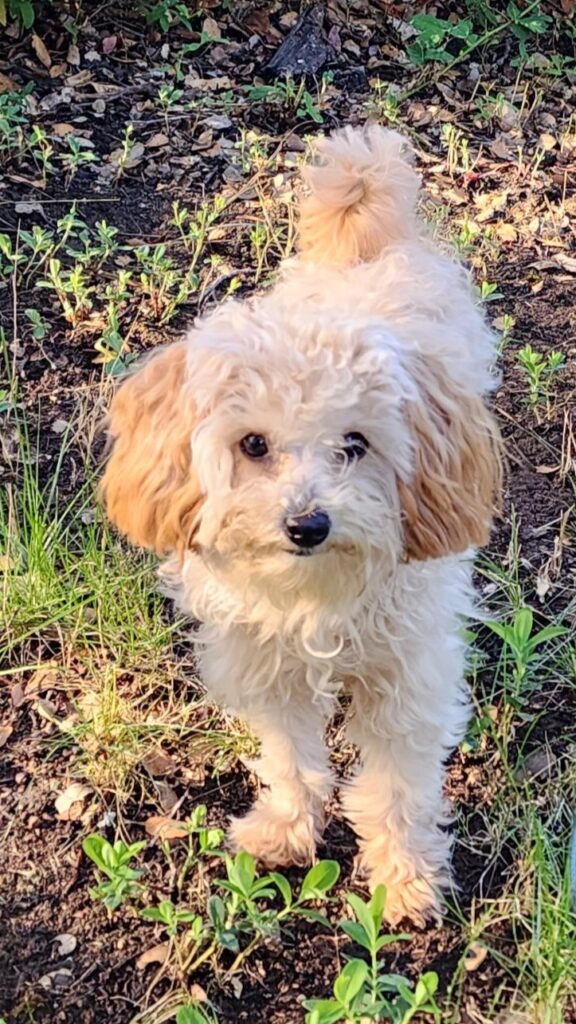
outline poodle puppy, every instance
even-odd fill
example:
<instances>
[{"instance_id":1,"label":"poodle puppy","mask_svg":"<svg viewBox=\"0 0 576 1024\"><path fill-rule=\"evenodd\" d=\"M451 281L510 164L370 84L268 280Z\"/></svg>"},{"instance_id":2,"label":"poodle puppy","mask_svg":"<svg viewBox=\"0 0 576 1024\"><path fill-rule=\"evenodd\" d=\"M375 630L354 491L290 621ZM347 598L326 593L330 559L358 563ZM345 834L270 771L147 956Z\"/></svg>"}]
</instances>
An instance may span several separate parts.
<instances>
[{"instance_id":1,"label":"poodle puppy","mask_svg":"<svg viewBox=\"0 0 576 1024\"><path fill-rule=\"evenodd\" d=\"M361 863L372 886L387 885L387 918L420 921L441 911L441 890L448 885L450 841L443 791L443 762L463 735L468 716L462 622L472 612L471 559L474 547L485 543L500 482L499 434L483 397L493 388L494 339L474 301L466 272L432 245L416 213L419 182L399 134L373 126L340 131L318 142L315 161L304 172L309 194L300 208L299 255L284 264L278 284L247 302L230 301L198 320L184 339L153 353L117 391L109 413L110 452L101 487L109 518L132 542L165 558L161 574L180 607L201 624L196 636L201 673L209 694L247 722L262 744L256 768L264 787L252 810L231 822L230 841L268 866L311 861L323 830L325 802L334 784L323 735L340 693L351 695L350 736L361 752L358 774L341 788L343 809L359 838Z\"/></svg>"}]
</instances>

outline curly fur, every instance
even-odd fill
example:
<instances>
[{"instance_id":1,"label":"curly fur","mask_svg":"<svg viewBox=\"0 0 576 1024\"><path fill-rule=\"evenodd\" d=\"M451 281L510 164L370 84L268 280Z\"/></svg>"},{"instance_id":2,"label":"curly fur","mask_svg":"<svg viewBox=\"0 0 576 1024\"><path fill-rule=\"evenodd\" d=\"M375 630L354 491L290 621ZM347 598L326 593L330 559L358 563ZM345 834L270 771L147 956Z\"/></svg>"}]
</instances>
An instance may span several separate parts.
<instances>
[{"instance_id":1,"label":"curly fur","mask_svg":"<svg viewBox=\"0 0 576 1024\"><path fill-rule=\"evenodd\" d=\"M348 129L320 142L318 162L305 173L311 192L300 210L301 255L285 265L278 285L247 303L229 302L196 323L185 340L154 355L119 389L110 409L111 453L101 486L110 518L133 542L168 556L161 573L177 603L199 622L198 655L205 685L214 698L246 719L261 741L260 777L265 787L250 814L231 823L231 839L269 865L310 860L320 839L332 777L322 736L340 691L352 694L350 733L362 755L358 774L342 791L343 808L359 835L362 861L372 884L386 883L390 920L409 914L417 921L440 909L438 892L449 880L449 841L442 790L444 760L463 735L468 715L461 619L472 612L471 548L486 541L500 480L498 431L483 397L493 385L494 340L474 302L466 272L430 244L416 218L417 179L397 134L373 126L365 131ZM332 533L306 557L297 557L282 528L286 515L300 515L319 506L330 514ZM340 455L344 434L359 430L371 443L365 459L345 464ZM247 459L238 443L248 433L265 434L271 452L261 461Z\"/></svg>"}]
</instances>

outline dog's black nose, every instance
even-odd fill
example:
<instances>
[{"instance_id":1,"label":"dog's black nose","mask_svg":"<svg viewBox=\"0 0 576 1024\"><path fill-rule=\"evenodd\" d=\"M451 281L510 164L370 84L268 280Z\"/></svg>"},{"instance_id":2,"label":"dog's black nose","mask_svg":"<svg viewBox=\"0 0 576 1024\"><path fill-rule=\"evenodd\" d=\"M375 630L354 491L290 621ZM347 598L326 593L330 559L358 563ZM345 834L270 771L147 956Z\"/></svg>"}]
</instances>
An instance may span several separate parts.
<instances>
[{"instance_id":1,"label":"dog's black nose","mask_svg":"<svg viewBox=\"0 0 576 1024\"><path fill-rule=\"evenodd\" d=\"M301 548L310 548L321 544L329 534L331 526L331 522L327 513L318 509L304 515L287 517L284 524L285 531L290 540Z\"/></svg>"}]
</instances>

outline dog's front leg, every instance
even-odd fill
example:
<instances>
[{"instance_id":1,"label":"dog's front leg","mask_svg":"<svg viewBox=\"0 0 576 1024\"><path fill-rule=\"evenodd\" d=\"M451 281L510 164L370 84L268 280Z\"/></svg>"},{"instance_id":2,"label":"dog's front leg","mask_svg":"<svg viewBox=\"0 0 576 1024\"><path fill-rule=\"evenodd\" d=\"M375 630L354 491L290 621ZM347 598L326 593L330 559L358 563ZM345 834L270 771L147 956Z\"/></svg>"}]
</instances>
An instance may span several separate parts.
<instances>
[{"instance_id":1,"label":"dog's front leg","mask_svg":"<svg viewBox=\"0 0 576 1024\"><path fill-rule=\"evenodd\" d=\"M255 805L244 817L231 819L230 840L234 848L248 851L267 867L311 863L324 826L324 803L333 785L324 738L327 709L313 703L311 693L306 684L304 666L288 655L279 656L273 641L263 646L251 642L250 637L239 631L206 650L202 666L204 679L209 690L248 724L261 744L260 758L250 764L264 785Z\"/></svg>"},{"instance_id":2,"label":"dog's front leg","mask_svg":"<svg viewBox=\"0 0 576 1024\"><path fill-rule=\"evenodd\" d=\"M418 668L409 676L401 671L385 680L376 673L352 685L354 714L350 726L350 737L360 748L361 764L359 772L343 791L343 807L360 840L361 866L368 876L371 889L382 883L387 887L386 918L394 924L406 915L421 925L426 917L438 917L442 906L441 893L450 883L450 837L444 827L449 819L443 795L444 762L450 750L463 733L467 712L459 665L453 664L454 674L450 681L450 661L460 662L459 653L446 651L447 670L440 693L435 693L429 679L416 679Z\"/></svg>"}]
</instances>

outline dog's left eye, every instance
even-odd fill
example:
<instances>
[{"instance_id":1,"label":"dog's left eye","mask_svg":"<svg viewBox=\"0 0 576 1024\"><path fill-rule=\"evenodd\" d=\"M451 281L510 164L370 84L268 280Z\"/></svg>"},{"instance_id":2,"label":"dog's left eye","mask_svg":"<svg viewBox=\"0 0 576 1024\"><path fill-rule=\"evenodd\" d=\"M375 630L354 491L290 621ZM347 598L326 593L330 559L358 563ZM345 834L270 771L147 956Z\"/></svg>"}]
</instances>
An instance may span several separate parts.
<instances>
[{"instance_id":1,"label":"dog's left eye","mask_svg":"<svg viewBox=\"0 0 576 1024\"><path fill-rule=\"evenodd\" d=\"M269 451L266 439L263 435L257 434L247 434L239 443L240 449L248 458L255 459L263 458Z\"/></svg>"},{"instance_id":2,"label":"dog's left eye","mask_svg":"<svg viewBox=\"0 0 576 1024\"><path fill-rule=\"evenodd\" d=\"M344 436L344 444L341 451L346 461L350 462L362 459L367 453L370 447L369 443L365 437L359 432L350 432Z\"/></svg>"}]
</instances>

